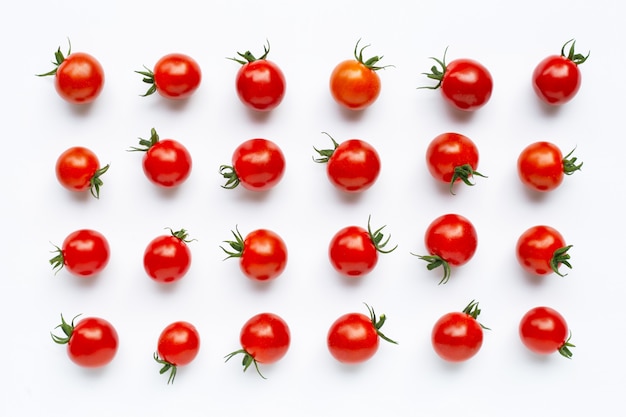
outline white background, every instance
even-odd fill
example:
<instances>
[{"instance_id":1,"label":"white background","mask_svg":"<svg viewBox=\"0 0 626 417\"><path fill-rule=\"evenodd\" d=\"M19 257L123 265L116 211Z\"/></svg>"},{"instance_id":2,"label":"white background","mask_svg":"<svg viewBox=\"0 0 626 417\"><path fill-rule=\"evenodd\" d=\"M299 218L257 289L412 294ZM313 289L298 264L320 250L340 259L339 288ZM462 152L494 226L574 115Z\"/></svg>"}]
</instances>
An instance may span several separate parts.
<instances>
[{"instance_id":1,"label":"white background","mask_svg":"<svg viewBox=\"0 0 626 417\"><path fill-rule=\"evenodd\" d=\"M0 20L4 59L0 68L3 83L2 242L1 316L4 324L0 412L4 415L188 415L193 416L292 415L331 416L380 414L442 416L590 415L620 408L626 384L621 349L625 342L622 312L626 287L622 265L625 226L623 216L624 94L624 8L619 1L432 2L376 1L293 2L289 1L113 1L100 4L70 0L3 3ZM329 144L325 130L339 141L360 137L377 147L384 167L377 183L363 195L347 197L332 189L323 167L312 162L313 148ZM448 60L469 56L483 63L494 76L494 91L489 104L471 115L450 110L437 91L416 89L431 82L423 76L448 45ZM470 263L454 270L448 285L438 287L439 271L431 272L409 252L424 253L423 234L429 222L448 211L468 216L478 230L479 248ZM118 355L110 365L97 371L78 368L49 337L62 312L68 318L79 313L104 317L116 326L121 340ZM227 163L239 142L261 136L277 142L287 158L286 176L274 190L260 195L222 189L218 166ZM398 250L381 258L373 274L349 283L332 270L327 258L328 241L337 230L351 224L365 226L370 213L374 227L384 224ZM353 311L365 312L364 301L389 317L383 330L400 345L383 344L374 359L351 368L334 362L325 345L326 330L339 315ZM243 277L235 260L226 261L219 246L237 224L243 234L261 226L272 229L286 240L290 256L285 274L267 285L257 285ZM270 58L281 66L287 78L287 95L278 109L261 117L246 110L235 95L234 78L239 65L225 58L248 49L259 54L266 39L271 43ZM370 44L365 55L383 55L382 93L373 107L357 114L340 110L328 92L328 76L338 61L350 58L357 39ZM237 359L224 364L223 356L238 348L239 329L249 317L264 310L279 314L291 325L292 343L288 354L277 364L261 367L267 381L251 370L243 374ZM489 176L474 187L457 187L455 197L429 176L423 156L430 139L448 130L467 134L480 147L480 171ZM75 107L58 98L51 80L33 75L50 70L55 49L65 50L70 37L74 51L90 52L100 60L106 72L105 90L91 107ZM576 98L561 108L548 109L535 98L529 79L535 64L574 37L579 51L592 54L582 67L583 85ZM491 328L477 357L457 366L442 362L430 347L430 329L442 313L462 309L472 298L480 301L482 322ZM537 195L524 190L516 175L516 157L529 142L551 140L567 152L573 148L585 166L551 194ZM189 181L173 192L160 191L143 176L139 154L126 151L152 129L186 144L195 162ZM529 226L542 223L558 228L572 247L572 269L567 277L530 278L517 265L513 249L518 236ZM171 103L157 96L140 98L146 87L134 72L172 51L193 55L203 70L202 85L186 103ZM112 250L109 266L95 280L81 280L64 271L54 275L48 261L52 251L73 229L95 228L107 236ZM574 359L535 356L523 348L516 333L520 317L535 305L550 305L565 316L573 333ZM141 264L144 246L167 227L188 229L194 260L188 275L176 285L163 288L147 278ZM112 167L105 175L100 200L73 195L58 185L53 168L58 155L73 144L87 146ZM168 386L152 356L160 330L176 319L195 323L203 340L199 356Z\"/></svg>"}]
</instances>

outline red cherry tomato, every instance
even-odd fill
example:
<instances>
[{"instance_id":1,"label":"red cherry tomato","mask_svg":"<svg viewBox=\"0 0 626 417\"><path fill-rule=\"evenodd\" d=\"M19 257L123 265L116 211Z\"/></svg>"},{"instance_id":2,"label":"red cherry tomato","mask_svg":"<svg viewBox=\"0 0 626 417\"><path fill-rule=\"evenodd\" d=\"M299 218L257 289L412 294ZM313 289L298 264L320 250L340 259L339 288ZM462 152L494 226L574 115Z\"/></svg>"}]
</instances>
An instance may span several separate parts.
<instances>
[{"instance_id":1,"label":"red cherry tomato","mask_svg":"<svg viewBox=\"0 0 626 417\"><path fill-rule=\"evenodd\" d=\"M483 326L476 320L481 311L478 307L478 302L473 301L461 312L451 312L444 315L436 322L432 330L431 337L432 345L435 351L442 359L452 362L460 362L465 361L476 355L482 346L483 340Z\"/></svg>"},{"instance_id":2,"label":"red cherry tomato","mask_svg":"<svg viewBox=\"0 0 626 417\"><path fill-rule=\"evenodd\" d=\"M530 310L522 317L519 327L519 333L522 343L531 351L541 355L551 354L558 351L563 356L567 358L572 358L572 353L570 348L575 347L570 341L571 337L566 321L560 313L553 309L548 307L540 306Z\"/></svg>"},{"instance_id":3,"label":"red cherry tomato","mask_svg":"<svg viewBox=\"0 0 626 417\"><path fill-rule=\"evenodd\" d=\"M329 258L332 265L336 271L347 277L359 277L372 271L378 262L378 253L389 253L396 249L397 245L388 251L384 249L390 239L389 235L383 242L384 236L381 230L386 226L383 226L372 232L369 216L367 230L358 226L351 226L345 227L338 231L333 237L329 245Z\"/></svg>"},{"instance_id":4,"label":"red cherry tomato","mask_svg":"<svg viewBox=\"0 0 626 417\"><path fill-rule=\"evenodd\" d=\"M169 371L168 384L174 382L178 367L187 365L195 359L200 349L200 337L196 327L190 323L183 321L178 321L170 324L164 328L159 337L157 347L157 351L154 355L155 361L161 365L160 374L163 374Z\"/></svg>"},{"instance_id":5,"label":"red cherry tomato","mask_svg":"<svg viewBox=\"0 0 626 417\"><path fill-rule=\"evenodd\" d=\"M235 241L226 241L232 250L222 248L229 258L239 258L241 270L248 278L259 281L269 281L279 276L284 270L287 264L288 254L286 245L280 236L270 230L264 229L258 229L251 232L244 239L238 230L232 231Z\"/></svg>"},{"instance_id":6,"label":"red cherry tomato","mask_svg":"<svg viewBox=\"0 0 626 417\"><path fill-rule=\"evenodd\" d=\"M561 105L571 100L577 93L581 84L581 73L578 66L586 61L589 56L589 52L586 56L575 53L575 41L572 39L565 43L562 48L560 55L552 55L547 57L540 62L533 71L532 80L532 84L535 92L542 101L550 105ZM570 42L571 44L569 51L566 56L565 49Z\"/></svg>"},{"instance_id":7,"label":"red cherry tomato","mask_svg":"<svg viewBox=\"0 0 626 417\"><path fill-rule=\"evenodd\" d=\"M261 373L257 364L271 364L276 362L285 356L289 348L291 340L290 330L287 324L282 318L275 314L271 313L260 313L249 319L243 326L240 333L240 341L242 349L238 350L226 355L226 361L239 354L243 354L244 358L242 362L244 372L253 364L261 377L265 378Z\"/></svg>"},{"instance_id":8,"label":"red cherry tomato","mask_svg":"<svg viewBox=\"0 0 626 417\"><path fill-rule=\"evenodd\" d=\"M384 335L380 330L386 320L386 316L384 314L377 318L373 309L366 304L369 311L369 317L360 313L350 313L340 316L331 326L327 335L327 344L329 351L334 358L340 362L350 364L362 363L370 359L377 351L379 347L379 338L391 343L398 344Z\"/></svg>"},{"instance_id":9,"label":"red cherry tomato","mask_svg":"<svg viewBox=\"0 0 626 417\"><path fill-rule=\"evenodd\" d=\"M52 334L52 338L57 344L67 344L67 353L70 359L76 364L83 367L93 368L105 366L112 361L116 354L118 349L118 335L112 324L102 318L92 317L84 318L74 325L75 317L70 324L66 323L62 315L61 317L62 323L56 327L61 329L66 337L59 336Z\"/></svg>"},{"instance_id":10,"label":"red cherry tomato","mask_svg":"<svg viewBox=\"0 0 626 417\"><path fill-rule=\"evenodd\" d=\"M100 188L103 184L100 177L108 170L109 164L101 168L97 156L90 150L83 147L78 146L69 148L58 157L55 169L57 178L61 185L65 188L71 191L81 192L89 190L95 198L99 198Z\"/></svg>"},{"instance_id":11,"label":"red cherry tomato","mask_svg":"<svg viewBox=\"0 0 626 417\"><path fill-rule=\"evenodd\" d=\"M188 178L191 172L192 164L192 159L190 153L182 144L175 140L171 139L160 139L154 127L151 131L151 138L148 140L139 138L141 147L132 147L130 151L140 151L145 152L142 162L143 171L148 179L157 186L168 188L179 186Z\"/></svg>"},{"instance_id":12,"label":"red cherry tomato","mask_svg":"<svg viewBox=\"0 0 626 417\"><path fill-rule=\"evenodd\" d=\"M427 166L431 175L438 180L450 184L450 192L454 195L453 188L454 184L461 181L470 186L474 185L469 178L475 176L486 177L477 171L479 156L478 149L474 142L466 136L456 133L444 133L435 137L428 146L426 153L426 158Z\"/></svg>"},{"instance_id":13,"label":"red cherry tomato","mask_svg":"<svg viewBox=\"0 0 626 417\"><path fill-rule=\"evenodd\" d=\"M340 190L351 193L361 192L371 187L375 182L379 175L381 168L380 158L375 148L365 141L358 139L350 139L339 144L329 135L335 148L331 149L321 150L314 149L321 156L313 161L327 164L327 176L331 183Z\"/></svg>"},{"instance_id":14,"label":"red cherry tomato","mask_svg":"<svg viewBox=\"0 0 626 417\"><path fill-rule=\"evenodd\" d=\"M159 236L153 239L145 249L143 262L146 273L155 281L161 283L172 283L181 279L189 270L191 263L191 252L187 244L189 241L187 231L184 229L177 231L170 230L172 234Z\"/></svg>"},{"instance_id":15,"label":"red cherry tomato","mask_svg":"<svg viewBox=\"0 0 626 417\"><path fill-rule=\"evenodd\" d=\"M56 272L64 267L71 273L80 277L91 277L102 271L108 263L110 254L109 244L105 237L100 233L94 230L86 229L82 229L71 233L65 239L61 247L56 247L56 256L50 259L50 263Z\"/></svg>"},{"instance_id":16,"label":"red cherry tomato","mask_svg":"<svg viewBox=\"0 0 626 417\"><path fill-rule=\"evenodd\" d=\"M66 58L59 48L55 54L55 68L50 72L43 74L38 74L38 76L55 76L55 87L58 94L65 100L74 104L85 104L93 102L100 94L104 85L104 72L102 67L98 60L91 55L81 52L72 53L70 43Z\"/></svg>"},{"instance_id":17,"label":"red cherry tomato","mask_svg":"<svg viewBox=\"0 0 626 417\"><path fill-rule=\"evenodd\" d=\"M140 75L144 76L143 81L151 86L143 96L147 96L157 92L165 98L179 100L188 98L196 91L200 84L202 76L200 67L194 59L184 54L177 53L173 53L164 56L156 62L153 70L146 68L146 71L135 71Z\"/></svg>"},{"instance_id":18,"label":"red cherry tomato","mask_svg":"<svg viewBox=\"0 0 626 417\"><path fill-rule=\"evenodd\" d=\"M358 49L359 41L356 45L354 51L354 59L346 60L339 63L332 72L330 78L330 89L332 96L338 104L346 108L352 110L362 110L373 104L379 96L381 89L381 81L376 71L386 67L377 66L382 57L377 56L364 60L363 55L364 49L370 45Z\"/></svg>"},{"instance_id":19,"label":"red cherry tomato","mask_svg":"<svg viewBox=\"0 0 626 417\"><path fill-rule=\"evenodd\" d=\"M517 162L518 174L520 179L524 185L534 190L544 192L556 189L562 182L565 175L570 175L581 169L583 163L576 165L577 157L571 157L573 150L564 157L557 146L549 142L542 141L529 144L520 154Z\"/></svg>"},{"instance_id":20,"label":"red cherry tomato","mask_svg":"<svg viewBox=\"0 0 626 417\"><path fill-rule=\"evenodd\" d=\"M443 277L439 284L445 284L449 279L451 275L451 271L450 266L460 266L466 264L474 255L477 248L477 233L472 223L466 218L457 214L445 214L433 220L426 230L424 239L426 248L430 255L422 256L417 257L428 262L427 267L429 271L442 266L444 272Z\"/></svg>"},{"instance_id":21,"label":"red cherry tomato","mask_svg":"<svg viewBox=\"0 0 626 417\"><path fill-rule=\"evenodd\" d=\"M532 274L537 275L546 275L553 272L561 276L565 276L559 270L560 265L564 265L571 269L572 267L569 261L570 256L567 252L573 245L566 245L563 236L555 229L551 227L543 225L538 225L527 229L518 239L516 249L517 258L523 269Z\"/></svg>"},{"instance_id":22,"label":"red cherry tomato","mask_svg":"<svg viewBox=\"0 0 626 417\"><path fill-rule=\"evenodd\" d=\"M424 73L427 77L438 81L438 84L433 87L421 87L431 89L440 89L445 100L457 109L465 111L474 111L485 105L489 100L491 96L493 88L493 80L489 71L480 63L474 60L468 59L456 59L447 64L445 63L445 52L442 60L435 58L431 58L442 68L440 69L435 66L431 67L431 73Z\"/></svg>"},{"instance_id":23,"label":"red cherry tomato","mask_svg":"<svg viewBox=\"0 0 626 417\"><path fill-rule=\"evenodd\" d=\"M234 189L240 184L245 188L252 191L265 191L275 186L283 177L286 165L284 156L280 148L273 142L266 139L257 138L245 141L235 149L232 158L232 166L226 165L220 166L220 172L227 181L223 188L230 189Z\"/></svg>"}]
</instances>

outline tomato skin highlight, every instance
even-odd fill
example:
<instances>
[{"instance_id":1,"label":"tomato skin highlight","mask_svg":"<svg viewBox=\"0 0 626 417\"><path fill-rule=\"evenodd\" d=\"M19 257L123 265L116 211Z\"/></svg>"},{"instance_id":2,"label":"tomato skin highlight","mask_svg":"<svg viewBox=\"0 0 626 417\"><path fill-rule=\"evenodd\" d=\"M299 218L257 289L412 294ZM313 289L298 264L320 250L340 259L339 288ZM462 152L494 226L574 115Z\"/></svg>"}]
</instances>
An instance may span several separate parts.
<instances>
[{"instance_id":1,"label":"tomato skin highlight","mask_svg":"<svg viewBox=\"0 0 626 417\"><path fill-rule=\"evenodd\" d=\"M286 91L286 82L285 77L282 71L274 62L264 59L260 59L244 64L239 70L236 77L236 88L237 94L241 102L249 108L258 111L266 112L275 109L282 101Z\"/></svg>"},{"instance_id":2,"label":"tomato skin highlight","mask_svg":"<svg viewBox=\"0 0 626 417\"><path fill-rule=\"evenodd\" d=\"M104 85L104 71L98 60L89 54L81 52L75 52L68 55L58 67L55 79L55 88L57 92L62 98L71 103L78 104L87 104L93 102L100 94Z\"/></svg>"},{"instance_id":3,"label":"tomato skin highlight","mask_svg":"<svg viewBox=\"0 0 626 417\"><path fill-rule=\"evenodd\" d=\"M481 347L483 342L483 333L482 328L475 318L466 313L460 312L452 312L446 314L437 320L432 330L431 337L433 347L438 356L447 361L454 362L460 362L465 361L477 354Z\"/></svg>"},{"instance_id":4,"label":"tomato skin highlight","mask_svg":"<svg viewBox=\"0 0 626 417\"><path fill-rule=\"evenodd\" d=\"M185 240L174 233L170 235L164 235L154 238L146 247L143 260L144 268L149 277L155 281L161 283L173 283L183 278L188 271L191 265L191 252Z\"/></svg>"},{"instance_id":5,"label":"tomato skin highlight","mask_svg":"<svg viewBox=\"0 0 626 417\"><path fill-rule=\"evenodd\" d=\"M154 84L158 93L165 98L177 100L187 99L196 91L200 84L202 77L201 69L196 61L188 55L177 53L173 53L164 56L158 60L154 67Z\"/></svg>"},{"instance_id":6,"label":"tomato skin highlight","mask_svg":"<svg viewBox=\"0 0 626 417\"><path fill-rule=\"evenodd\" d=\"M162 330L157 343L157 351L160 358L174 366L182 366L187 365L195 359L199 351L200 345L200 336L195 326L190 323L183 321L178 321L170 324Z\"/></svg>"},{"instance_id":7,"label":"tomato skin highlight","mask_svg":"<svg viewBox=\"0 0 626 417\"><path fill-rule=\"evenodd\" d=\"M560 350L565 346L574 346L568 343L569 337L569 331L566 321L560 313L550 307L540 306L528 311L522 318L519 325L519 335L522 342L530 351L542 355L551 354ZM566 351L564 356L571 357L571 352Z\"/></svg>"},{"instance_id":8,"label":"tomato skin highlight","mask_svg":"<svg viewBox=\"0 0 626 417\"><path fill-rule=\"evenodd\" d=\"M349 313L341 316L332 324L328 332L327 339L327 344L330 352L333 357L340 362L351 364L360 363L369 360L378 351L379 345L379 337L370 317L360 313Z\"/></svg>"},{"instance_id":9,"label":"tomato skin highlight","mask_svg":"<svg viewBox=\"0 0 626 417\"><path fill-rule=\"evenodd\" d=\"M339 63L333 70L330 77L330 91L335 101L344 107L351 110L362 110L374 103L380 94L381 86L380 78L376 72L357 60L346 60Z\"/></svg>"},{"instance_id":10,"label":"tomato skin highlight","mask_svg":"<svg viewBox=\"0 0 626 417\"><path fill-rule=\"evenodd\" d=\"M530 228L523 232L518 239L516 247L516 253L518 261L522 268L529 273L540 276L550 274L556 271L552 266L551 263L556 251L567 247L564 239L560 232L550 226L542 225L538 225ZM558 262L555 266L557 270L560 265Z\"/></svg>"},{"instance_id":11,"label":"tomato skin highlight","mask_svg":"<svg viewBox=\"0 0 626 417\"><path fill-rule=\"evenodd\" d=\"M378 261L378 254L376 249L367 230L358 226L349 226L343 228L336 233L331 240L329 247L329 258L333 267L341 274L348 277L356 277L361 276L370 272L374 269Z\"/></svg>"},{"instance_id":12,"label":"tomato skin highlight","mask_svg":"<svg viewBox=\"0 0 626 417\"><path fill-rule=\"evenodd\" d=\"M357 139L351 139L341 143L334 151L332 156L327 163L327 175L331 183L340 190L351 193L355 193L364 191L372 186L380 174L381 166L380 158L376 149L367 142Z\"/></svg>"}]
</instances>

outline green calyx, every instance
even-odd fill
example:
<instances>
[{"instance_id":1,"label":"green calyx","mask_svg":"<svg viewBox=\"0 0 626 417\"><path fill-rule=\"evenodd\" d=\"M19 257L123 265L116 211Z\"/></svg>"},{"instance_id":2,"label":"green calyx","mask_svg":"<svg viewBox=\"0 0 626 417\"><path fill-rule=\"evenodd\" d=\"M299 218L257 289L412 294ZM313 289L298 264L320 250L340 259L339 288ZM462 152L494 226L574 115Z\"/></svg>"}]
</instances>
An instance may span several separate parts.
<instances>
[{"instance_id":1,"label":"green calyx","mask_svg":"<svg viewBox=\"0 0 626 417\"><path fill-rule=\"evenodd\" d=\"M384 248L389 242L391 235L389 235L385 240L382 231L386 226L383 226L372 232L371 225L371 214L368 218L368 233L371 240L374 246L377 251L384 254L389 253L395 250L398 245L394 246L392 249L386 250Z\"/></svg>"},{"instance_id":2,"label":"green calyx","mask_svg":"<svg viewBox=\"0 0 626 417\"><path fill-rule=\"evenodd\" d=\"M226 183L221 187L227 189L234 189L240 184L240 180L233 166L227 165L221 165L219 169L219 173L226 179Z\"/></svg>"},{"instance_id":3,"label":"green calyx","mask_svg":"<svg viewBox=\"0 0 626 417\"><path fill-rule=\"evenodd\" d=\"M235 231L231 231L235 239L231 241L223 241L223 243L227 243L231 249L229 250L220 245L220 247L228 256L224 260L232 258L241 258L243 254L244 244L244 240L236 225Z\"/></svg>"},{"instance_id":4,"label":"green calyx","mask_svg":"<svg viewBox=\"0 0 626 417\"><path fill-rule=\"evenodd\" d=\"M161 374L163 374L169 371L170 373L168 379L167 384L173 383L177 372L177 366L160 358L159 357L157 353L155 352L153 356L154 360L162 366L159 372Z\"/></svg>"},{"instance_id":5,"label":"green calyx","mask_svg":"<svg viewBox=\"0 0 626 417\"><path fill-rule=\"evenodd\" d=\"M572 358L573 354L570 348L576 347L575 345L570 342L571 338L571 331L568 337L568 338L564 343L558 350L559 354L568 359Z\"/></svg>"},{"instance_id":6,"label":"green calyx","mask_svg":"<svg viewBox=\"0 0 626 417\"><path fill-rule=\"evenodd\" d=\"M60 45L54 55L55 57L55 60L51 62L54 64L54 69L46 73L40 74L36 74L36 76L42 77L56 75L59 66L64 62L65 58L71 54L71 43L68 37L68 51L66 55L64 56L65 55L61 52Z\"/></svg>"},{"instance_id":7,"label":"green calyx","mask_svg":"<svg viewBox=\"0 0 626 417\"><path fill-rule=\"evenodd\" d=\"M473 169L470 164L463 164L465 165L458 166L454 168L454 172L450 182L450 193L454 195L453 188L455 182L459 179L469 186L474 186L475 184L470 181L469 178L475 176L479 176L484 178L488 178L479 172Z\"/></svg>"},{"instance_id":8,"label":"green calyx","mask_svg":"<svg viewBox=\"0 0 626 417\"><path fill-rule=\"evenodd\" d=\"M439 285L447 283L450 278L451 274L451 268L449 263L438 255L420 255L412 254L418 258L427 262L427 269L430 271L440 267L444 268L443 269L443 276L439 283Z\"/></svg>"},{"instance_id":9,"label":"green calyx","mask_svg":"<svg viewBox=\"0 0 626 417\"><path fill-rule=\"evenodd\" d=\"M376 330L378 336L389 343L398 344L397 342L389 338L383 334L380 330L384 324L386 320L385 314L381 314L378 319L373 308L368 305L369 304L364 303L368 310L372 324Z\"/></svg>"},{"instance_id":10,"label":"green calyx","mask_svg":"<svg viewBox=\"0 0 626 417\"><path fill-rule=\"evenodd\" d=\"M561 264L566 266L571 269L573 268L569 262L570 256L567 252L573 245L569 245L564 247L557 249L554 253L550 261L550 266L553 271L557 274L562 277L566 276L568 274L563 274L559 271L559 267Z\"/></svg>"},{"instance_id":11,"label":"green calyx","mask_svg":"<svg viewBox=\"0 0 626 417\"><path fill-rule=\"evenodd\" d=\"M359 50L359 44L361 40L360 38L355 45L354 54L355 59L369 69L375 71L386 68L392 66L392 65L383 66L379 66L375 65L384 57L382 56L374 56L366 60L363 57L363 52L366 48L370 46L369 44L364 46Z\"/></svg>"},{"instance_id":12,"label":"green calyx","mask_svg":"<svg viewBox=\"0 0 626 417\"><path fill-rule=\"evenodd\" d=\"M51 336L54 342L58 344L65 344L69 343L75 327L74 323L75 319L81 314L75 316L69 324L65 321L63 316L61 313L61 324L60 324L54 328L61 328L66 337L56 335L51 332Z\"/></svg>"},{"instance_id":13,"label":"green calyx","mask_svg":"<svg viewBox=\"0 0 626 417\"><path fill-rule=\"evenodd\" d=\"M186 229L181 229L177 231L174 231L174 230L170 228L165 228L169 230L172 236L179 239L183 242L185 243L189 243L196 239L189 239L188 237L188 233Z\"/></svg>"},{"instance_id":14,"label":"green calyx","mask_svg":"<svg viewBox=\"0 0 626 417\"><path fill-rule=\"evenodd\" d=\"M239 63L239 64L243 65L259 60L266 60L270 50L270 44L268 40L266 45L263 46L265 52L258 59L249 51L243 52L245 53L237 52L237 56L244 59L234 58L226 58L234 61Z\"/></svg>"},{"instance_id":15,"label":"green calyx","mask_svg":"<svg viewBox=\"0 0 626 417\"><path fill-rule=\"evenodd\" d=\"M151 129L151 134L150 139L147 139L139 138L139 143L140 147L132 147L128 150L130 151L137 151L146 152L153 146L157 143L159 142L159 136L154 128Z\"/></svg>"},{"instance_id":16,"label":"green calyx","mask_svg":"<svg viewBox=\"0 0 626 417\"><path fill-rule=\"evenodd\" d=\"M141 95L141 97L145 97L151 95L156 92L157 87L156 86L153 71L148 68L144 65L145 71L135 71L135 73L137 73L143 76L143 77L142 81L150 85L148 89L145 93Z\"/></svg>"},{"instance_id":17,"label":"green calyx","mask_svg":"<svg viewBox=\"0 0 626 417\"><path fill-rule=\"evenodd\" d=\"M55 250L51 252L56 254L54 257L49 260L49 262L52 266L53 270L55 274L63 268L65 264L65 261L63 251L61 248L55 245Z\"/></svg>"},{"instance_id":18,"label":"green calyx","mask_svg":"<svg viewBox=\"0 0 626 417\"><path fill-rule=\"evenodd\" d=\"M479 304L476 300L472 300L465 308L462 312L470 316L474 319L477 320L477 319L481 312L481 310L478 306ZM478 322L482 329L491 330L483 325L482 323Z\"/></svg>"},{"instance_id":19,"label":"green calyx","mask_svg":"<svg viewBox=\"0 0 626 417\"><path fill-rule=\"evenodd\" d=\"M314 150L321 156L318 158L313 158L314 161L318 163L327 163L330 159L339 145L328 133L324 132L322 132L322 133L327 135L331 140L333 144L333 149L326 149L318 150L318 149L314 147Z\"/></svg>"},{"instance_id":20,"label":"green calyx","mask_svg":"<svg viewBox=\"0 0 626 417\"><path fill-rule=\"evenodd\" d=\"M446 56L448 47L445 48L444 53L442 60L435 57L429 57L437 63L431 67L431 73L421 73L427 76L427 78L432 79L439 82L434 86L428 86L418 87L418 89L423 89L421 88L436 90L441 86L447 67L445 60L446 60Z\"/></svg>"},{"instance_id":21,"label":"green calyx","mask_svg":"<svg viewBox=\"0 0 626 417\"><path fill-rule=\"evenodd\" d=\"M563 46L561 50L561 56L565 57L569 60L573 62L577 65L584 63L588 58L591 52L588 52L586 56L575 52L575 40L573 39L568 40ZM569 50L566 55L565 51L566 46L571 43Z\"/></svg>"},{"instance_id":22,"label":"green calyx","mask_svg":"<svg viewBox=\"0 0 626 417\"><path fill-rule=\"evenodd\" d=\"M562 161L563 165L563 171L566 175L570 175L579 170L580 170L583 164L581 161L581 163L577 165L576 162L577 162L577 158L575 157L571 157L571 156L575 150L575 148L567 154L563 159Z\"/></svg>"},{"instance_id":23,"label":"green calyx","mask_svg":"<svg viewBox=\"0 0 626 417\"><path fill-rule=\"evenodd\" d=\"M99 200L100 192L100 188L103 184L103 182L100 178L109 168L109 164L96 171L94 175L90 180L90 191L93 197Z\"/></svg>"},{"instance_id":24,"label":"green calyx","mask_svg":"<svg viewBox=\"0 0 626 417\"><path fill-rule=\"evenodd\" d=\"M225 356L225 362L227 362L233 357L239 354L243 354L242 364L244 373L252 365L254 365L257 372L263 379L267 379L260 371L258 364L254 357L247 352L243 349L240 349L229 354Z\"/></svg>"}]
</instances>

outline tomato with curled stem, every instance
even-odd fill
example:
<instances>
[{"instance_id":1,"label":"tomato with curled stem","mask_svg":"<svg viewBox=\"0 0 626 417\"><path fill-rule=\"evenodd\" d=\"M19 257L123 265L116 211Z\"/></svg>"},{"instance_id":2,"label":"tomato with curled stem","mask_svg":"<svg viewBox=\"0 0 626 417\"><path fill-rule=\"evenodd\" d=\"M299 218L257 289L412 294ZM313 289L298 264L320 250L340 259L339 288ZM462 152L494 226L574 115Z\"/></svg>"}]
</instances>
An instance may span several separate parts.
<instances>
[{"instance_id":1,"label":"tomato with curled stem","mask_svg":"<svg viewBox=\"0 0 626 417\"><path fill-rule=\"evenodd\" d=\"M78 192L89 190L93 197L99 198L100 192L100 188L103 184L101 176L108 171L109 165L100 168L100 163L98 158L94 152L82 146L75 146L66 150L58 157L55 168L56 176L60 184L65 188L71 191Z\"/></svg>"},{"instance_id":2,"label":"tomato with curled stem","mask_svg":"<svg viewBox=\"0 0 626 417\"><path fill-rule=\"evenodd\" d=\"M327 164L327 176L331 183L340 190L350 193L356 193L361 192L371 187L375 182L380 174L381 166L380 156L374 147L367 142L359 139L350 139L339 144L328 134L335 148L331 149L315 150L320 156L319 158L313 158L315 162Z\"/></svg>"},{"instance_id":3,"label":"tomato with curled stem","mask_svg":"<svg viewBox=\"0 0 626 417\"><path fill-rule=\"evenodd\" d=\"M522 342L529 350L535 353L543 355L551 354L557 352L566 358L570 359L573 355L571 348L576 346L571 343L571 334L565 319L560 313L552 308L544 306L540 306L531 309L524 315L520 321L519 328L519 335Z\"/></svg>"},{"instance_id":4,"label":"tomato with curled stem","mask_svg":"<svg viewBox=\"0 0 626 417\"><path fill-rule=\"evenodd\" d=\"M188 271L191 265L191 252L187 244L191 241L188 237L188 232L184 229L176 231L170 230L171 234L155 237L146 247L143 260L144 268L149 277L155 281L161 283L173 283L183 278Z\"/></svg>"},{"instance_id":5,"label":"tomato with curled stem","mask_svg":"<svg viewBox=\"0 0 626 417\"><path fill-rule=\"evenodd\" d=\"M567 251L574 245L566 245L565 241L561 233L552 227L544 225L537 225L530 228L523 232L518 239L516 247L516 254L519 263L525 271L535 275L546 275L551 273L555 273L561 276L567 275L560 272L559 267L564 265L571 269L570 256Z\"/></svg>"},{"instance_id":6,"label":"tomato with curled stem","mask_svg":"<svg viewBox=\"0 0 626 417\"><path fill-rule=\"evenodd\" d=\"M178 367L187 365L195 359L200 349L200 336L198 331L195 326L188 322L184 321L177 321L170 324L163 329L159 337L157 345L157 350L152 357L161 365L160 374L169 373L168 384L173 383L176 376Z\"/></svg>"},{"instance_id":7,"label":"tomato with curled stem","mask_svg":"<svg viewBox=\"0 0 626 417\"><path fill-rule=\"evenodd\" d=\"M56 255L49 261L53 268L56 272L65 267L71 274L81 277L90 277L94 276L103 270L109 262L110 252L108 241L100 232L89 229L79 229L69 234L65 239L61 247L56 247L55 251Z\"/></svg>"},{"instance_id":8,"label":"tomato with curled stem","mask_svg":"<svg viewBox=\"0 0 626 417\"><path fill-rule=\"evenodd\" d=\"M134 71L143 76L143 81L151 86L143 95L144 97L151 95L156 92L167 99L180 100L189 98L198 88L201 82L202 74L199 64L194 59L187 55L179 53L172 53L164 56L158 60L154 66L153 71L146 67L144 71Z\"/></svg>"},{"instance_id":9,"label":"tomato with curled stem","mask_svg":"<svg viewBox=\"0 0 626 417\"><path fill-rule=\"evenodd\" d=\"M570 151L567 155L563 156L559 147L552 143L545 141L539 141L531 144L524 148L518 157L517 166L518 175L522 183L531 189L542 192L551 191L560 186L564 179L565 175L571 175L582 168L582 163L577 163L577 158L571 156L575 150Z\"/></svg>"},{"instance_id":10,"label":"tomato with curled stem","mask_svg":"<svg viewBox=\"0 0 626 417\"><path fill-rule=\"evenodd\" d=\"M487 328L479 323L477 319L481 311L478 307L478 302L472 300L463 311L446 313L436 321L431 333L431 340L434 350L438 356L447 361L452 362L462 362L471 358L477 354L481 348L483 343L483 329Z\"/></svg>"},{"instance_id":11,"label":"tomato with curled stem","mask_svg":"<svg viewBox=\"0 0 626 417\"><path fill-rule=\"evenodd\" d=\"M584 55L575 52L575 40L571 39L564 44L559 55L551 55L543 59L535 68L532 75L532 83L534 91L541 100L549 105L556 106L561 105L569 101L576 95L580 88L582 80L581 72L579 66L585 62L590 54ZM569 43L570 47L567 53L564 51Z\"/></svg>"},{"instance_id":12,"label":"tomato with curled stem","mask_svg":"<svg viewBox=\"0 0 626 417\"><path fill-rule=\"evenodd\" d=\"M232 156L232 165L220 165L220 174L227 180L223 188L229 189L233 189L241 184L246 189L252 191L266 191L272 188L278 184L284 175L286 164L284 154L277 144L269 140L261 138L256 138L245 141L236 148Z\"/></svg>"}]
</instances>

